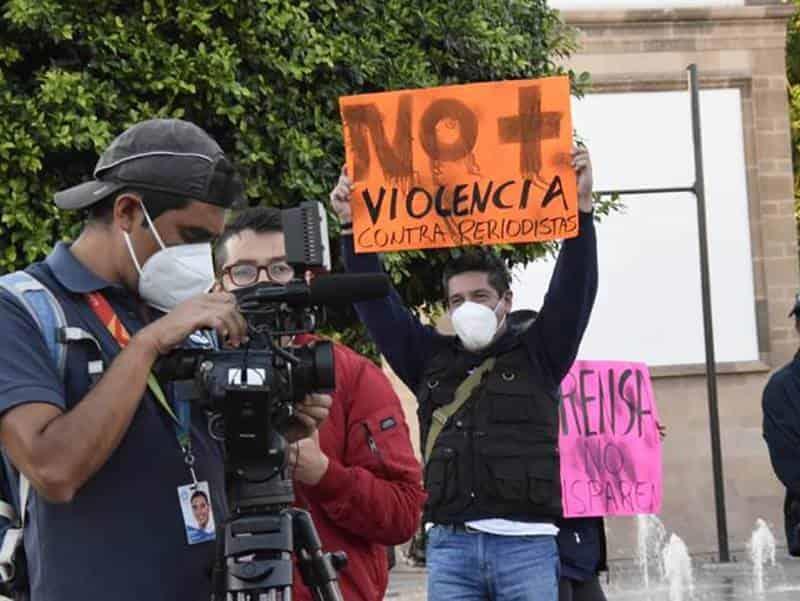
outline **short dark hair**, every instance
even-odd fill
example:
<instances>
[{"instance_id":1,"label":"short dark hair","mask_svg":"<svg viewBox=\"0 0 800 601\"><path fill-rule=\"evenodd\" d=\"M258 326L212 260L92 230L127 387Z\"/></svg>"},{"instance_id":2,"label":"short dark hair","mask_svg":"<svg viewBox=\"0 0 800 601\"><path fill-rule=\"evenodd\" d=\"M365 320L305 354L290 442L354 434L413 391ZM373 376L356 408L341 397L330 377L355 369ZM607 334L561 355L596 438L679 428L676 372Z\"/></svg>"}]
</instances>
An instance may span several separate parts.
<instances>
[{"instance_id":1,"label":"short dark hair","mask_svg":"<svg viewBox=\"0 0 800 601\"><path fill-rule=\"evenodd\" d=\"M511 275L505 263L499 256L488 250L480 248L476 249L468 249L458 256L449 260L446 264L443 271L442 282L446 301L448 294L448 285L451 278L464 272L478 272L487 273L489 283L500 296L510 289L511 281Z\"/></svg>"},{"instance_id":2,"label":"short dark hair","mask_svg":"<svg viewBox=\"0 0 800 601\"><path fill-rule=\"evenodd\" d=\"M135 194L141 198L152 220L170 210L180 210L187 207L193 200L186 198L180 198L170 193L159 191L126 188L94 204L87 208L87 223L102 224L106 225L111 223L113 216L113 210L116 199L123 194ZM142 224L147 227L146 218Z\"/></svg>"},{"instance_id":3,"label":"short dark hair","mask_svg":"<svg viewBox=\"0 0 800 601\"><path fill-rule=\"evenodd\" d=\"M196 498L199 496L203 497L207 504L209 501L208 497L204 491L198 490L191 495L190 499L190 503Z\"/></svg>"},{"instance_id":4,"label":"short dark hair","mask_svg":"<svg viewBox=\"0 0 800 601\"><path fill-rule=\"evenodd\" d=\"M218 238L215 248L215 267L219 273L227 259L225 248L227 241L245 231L252 231L257 234L283 231L281 216L281 212L278 208L258 206L244 210L236 215L232 220L227 223L222 233Z\"/></svg>"}]
</instances>

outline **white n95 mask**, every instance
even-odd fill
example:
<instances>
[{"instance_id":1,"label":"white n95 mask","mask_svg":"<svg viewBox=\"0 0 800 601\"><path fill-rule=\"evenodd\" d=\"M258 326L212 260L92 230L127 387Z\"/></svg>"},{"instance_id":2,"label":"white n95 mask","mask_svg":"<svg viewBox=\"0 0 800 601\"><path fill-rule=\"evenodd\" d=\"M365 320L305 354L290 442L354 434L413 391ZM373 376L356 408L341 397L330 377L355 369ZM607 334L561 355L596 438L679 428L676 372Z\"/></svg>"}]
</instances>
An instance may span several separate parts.
<instances>
[{"instance_id":1,"label":"white n95 mask","mask_svg":"<svg viewBox=\"0 0 800 601\"><path fill-rule=\"evenodd\" d=\"M498 323L496 311L502 301L499 301L494 310L484 305L470 301L466 301L453 311L451 318L455 331L465 348L471 351L478 351L488 346L494 338L502 322Z\"/></svg>"},{"instance_id":2,"label":"white n95 mask","mask_svg":"<svg viewBox=\"0 0 800 601\"><path fill-rule=\"evenodd\" d=\"M138 292L140 297L151 306L163 312L169 312L178 304L194 296L208 292L214 283L214 268L210 243L185 244L166 247L158 233L146 209L142 203L143 212L153 234L161 249L155 253L140 266L127 232L123 233L129 252L139 274Z\"/></svg>"}]
</instances>

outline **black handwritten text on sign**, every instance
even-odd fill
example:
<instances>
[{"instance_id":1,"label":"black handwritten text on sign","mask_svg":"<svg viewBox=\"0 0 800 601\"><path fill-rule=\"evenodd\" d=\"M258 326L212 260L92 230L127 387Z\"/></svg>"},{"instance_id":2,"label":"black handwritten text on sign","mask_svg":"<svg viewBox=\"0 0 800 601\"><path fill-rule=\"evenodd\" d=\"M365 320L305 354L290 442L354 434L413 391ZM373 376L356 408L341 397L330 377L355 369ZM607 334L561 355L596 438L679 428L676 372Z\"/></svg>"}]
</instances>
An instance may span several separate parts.
<instances>
[{"instance_id":1,"label":"black handwritten text on sign","mask_svg":"<svg viewBox=\"0 0 800 601\"><path fill-rule=\"evenodd\" d=\"M639 363L591 361L579 361L574 364L561 386L562 400L560 411L560 448L563 509L566 517L649 514L660 512L663 492L662 483L661 449L657 425L658 415L647 365Z\"/></svg>"}]
</instances>

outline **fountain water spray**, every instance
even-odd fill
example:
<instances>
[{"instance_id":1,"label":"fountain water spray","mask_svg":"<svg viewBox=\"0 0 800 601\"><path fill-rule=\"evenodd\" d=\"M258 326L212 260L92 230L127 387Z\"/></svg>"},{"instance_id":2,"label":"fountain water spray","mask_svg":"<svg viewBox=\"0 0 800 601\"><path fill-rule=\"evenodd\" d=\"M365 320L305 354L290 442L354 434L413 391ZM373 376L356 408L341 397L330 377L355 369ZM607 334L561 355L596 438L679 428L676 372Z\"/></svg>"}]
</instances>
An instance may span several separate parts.
<instances>
[{"instance_id":1,"label":"fountain water spray","mask_svg":"<svg viewBox=\"0 0 800 601\"><path fill-rule=\"evenodd\" d=\"M765 521L759 518L756 522L756 527L752 535L748 548L753 568L753 586L755 594L763 594L765 589L764 576L764 569L767 564L774 566L776 565L776 542L774 536Z\"/></svg>"},{"instance_id":2,"label":"fountain water spray","mask_svg":"<svg viewBox=\"0 0 800 601\"><path fill-rule=\"evenodd\" d=\"M666 539L666 528L656 515L636 515L637 527L637 562L641 571L644 588L649 589L650 581L650 565L661 565L661 550Z\"/></svg>"},{"instance_id":3,"label":"fountain water spray","mask_svg":"<svg viewBox=\"0 0 800 601\"><path fill-rule=\"evenodd\" d=\"M692 561L685 543L677 535L672 534L667 545L663 548L662 555L663 576L669 585L669 601L683 601L684 593L688 592L688 598L692 599L694 592L694 583L692 571Z\"/></svg>"}]
</instances>

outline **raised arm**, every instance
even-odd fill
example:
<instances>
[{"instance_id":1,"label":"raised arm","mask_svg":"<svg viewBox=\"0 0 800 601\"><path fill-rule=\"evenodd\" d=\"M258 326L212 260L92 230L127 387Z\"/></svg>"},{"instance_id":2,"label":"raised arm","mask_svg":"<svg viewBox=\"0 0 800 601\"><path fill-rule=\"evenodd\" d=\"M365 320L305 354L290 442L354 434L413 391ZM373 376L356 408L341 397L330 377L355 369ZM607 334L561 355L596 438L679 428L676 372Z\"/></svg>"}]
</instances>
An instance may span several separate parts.
<instances>
[{"instance_id":1,"label":"raised arm","mask_svg":"<svg viewBox=\"0 0 800 601\"><path fill-rule=\"evenodd\" d=\"M552 380L553 385L559 384L574 361L589 320L596 295L598 282L597 247L592 210L592 172L588 150L575 148L573 162L578 179L579 219L579 236L564 241L539 315L527 335L526 342L531 353L535 355Z\"/></svg>"}]
</instances>

